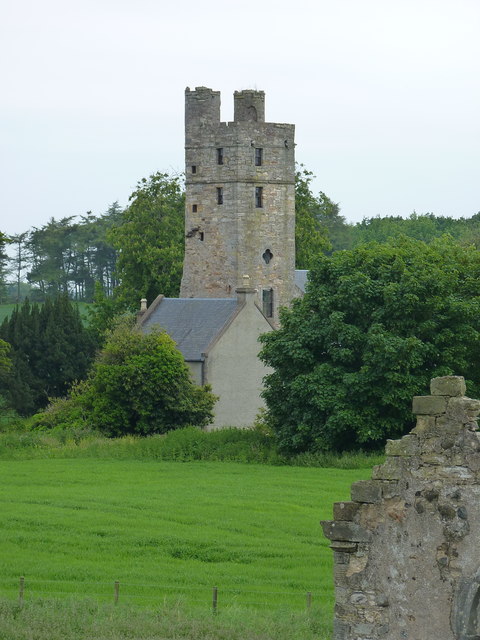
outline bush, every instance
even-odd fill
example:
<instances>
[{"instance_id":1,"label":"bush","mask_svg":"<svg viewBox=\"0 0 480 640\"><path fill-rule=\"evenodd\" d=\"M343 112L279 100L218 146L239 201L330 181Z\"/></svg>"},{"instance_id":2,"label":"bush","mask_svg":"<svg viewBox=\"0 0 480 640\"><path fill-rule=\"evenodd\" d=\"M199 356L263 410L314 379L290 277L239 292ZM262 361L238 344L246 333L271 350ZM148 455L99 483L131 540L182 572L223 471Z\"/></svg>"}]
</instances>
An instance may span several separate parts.
<instances>
[{"instance_id":1,"label":"bush","mask_svg":"<svg viewBox=\"0 0 480 640\"><path fill-rule=\"evenodd\" d=\"M163 433L189 424L204 426L213 420L213 408L216 398L210 391L210 386L198 387L192 382L189 370L171 337L160 330L145 334L129 320L124 320L114 329L85 381L73 387L68 398L54 400L44 413L36 415L32 422L35 427L50 428L60 425L65 427L78 429L86 426L110 436L130 434L146 435Z\"/></svg>"}]
</instances>

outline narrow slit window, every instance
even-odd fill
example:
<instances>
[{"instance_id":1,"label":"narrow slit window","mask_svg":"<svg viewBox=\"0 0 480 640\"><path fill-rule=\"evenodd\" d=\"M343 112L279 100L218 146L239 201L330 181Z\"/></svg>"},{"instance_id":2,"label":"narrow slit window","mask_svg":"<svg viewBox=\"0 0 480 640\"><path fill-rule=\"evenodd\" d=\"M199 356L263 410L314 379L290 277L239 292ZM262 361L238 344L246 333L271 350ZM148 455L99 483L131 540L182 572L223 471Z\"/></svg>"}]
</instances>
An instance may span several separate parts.
<instances>
[{"instance_id":1,"label":"narrow slit window","mask_svg":"<svg viewBox=\"0 0 480 640\"><path fill-rule=\"evenodd\" d=\"M273 289L264 289L262 292L263 314L268 318L273 317Z\"/></svg>"},{"instance_id":2,"label":"narrow slit window","mask_svg":"<svg viewBox=\"0 0 480 640\"><path fill-rule=\"evenodd\" d=\"M191 168L191 170L192 174L196 174L197 170L197 169L196 165L192 165Z\"/></svg>"},{"instance_id":3,"label":"narrow slit window","mask_svg":"<svg viewBox=\"0 0 480 640\"><path fill-rule=\"evenodd\" d=\"M219 165L223 165L224 163L224 161L223 148L217 148L217 164Z\"/></svg>"},{"instance_id":4,"label":"narrow slit window","mask_svg":"<svg viewBox=\"0 0 480 640\"><path fill-rule=\"evenodd\" d=\"M204 232L201 232L200 231L199 236L200 241L204 241Z\"/></svg>"},{"instance_id":5,"label":"narrow slit window","mask_svg":"<svg viewBox=\"0 0 480 640\"><path fill-rule=\"evenodd\" d=\"M192 207L192 212L197 212L198 209L198 205L197 204L193 204Z\"/></svg>"},{"instance_id":6,"label":"narrow slit window","mask_svg":"<svg viewBox=\"0 0 480 640\"><path fill-rule=\"evenodd\" d=\"M255 204L256 208L262 208L263 206L263 187L255 187Z\"/></svg>"},{"instance_id":7,"label":"narrow slit window","mask_svg":"<svg viewBox=\"0 0 480 640\"><path fill-rule=\"evenodd\" d=\"M222 187L218 187L216 188L217 194L217 203L218 205L222 205L223 203L223 189Z\"/></svg>"},{"instance_id":8,"label":"narrow slit window","mask_svg":"<svg viewBox=\"0 0 480 640\"><path fill-rule=\"evenodd\" d=\"M263 162L263 149L261 148L255 148L255 166L262 166Z\"/></svg>"}]
</instances>

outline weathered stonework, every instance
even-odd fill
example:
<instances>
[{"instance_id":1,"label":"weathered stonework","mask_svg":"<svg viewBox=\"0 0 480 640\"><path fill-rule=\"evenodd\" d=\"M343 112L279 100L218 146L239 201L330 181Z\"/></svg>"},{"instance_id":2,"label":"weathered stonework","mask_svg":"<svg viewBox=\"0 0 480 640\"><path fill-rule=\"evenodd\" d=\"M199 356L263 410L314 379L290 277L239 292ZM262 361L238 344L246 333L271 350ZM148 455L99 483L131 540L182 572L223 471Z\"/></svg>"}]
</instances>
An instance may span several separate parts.
<instances>
[{"instance_id":1,"label":"weathered stonework","mask_svg":"<svg viewBox=\"0 0 480 640\"><path fill-rule=\"evenodd\" d=\"M233 297L245 274L249 275L251 284L258 291L259 307L263 306L263 291L273 290L273 322L278 322L278 306L288 305L294 297L295 247L295 186L294 125L265 122L265 97L262 91L243 91L234 93L234 122L220 122L220 93L204 87L198 87L193 91L187 88L185 120L186 198L185 260L180 297ZM256 161L256 149L261 149L260 165ZM257 200L259 187L261 204Z\"/></svg>"},{"instance_id":2,"label":"weathered stonework","mask_svg":"<svg viewBox=\"0 0 480 640\"><path fill-rule=\"evenodd\" d=\"M334 640L480 640L480 439L476 418L480 411L480 401L464 397L465 385L463 377L449 376L431 380L431 396L414 398L414 410L417 414L417 424L410 434L397 441L387 441L385 464L375 468L370 481L355 483L352 487L352 501L334 505L334 520L322 523L325 535L330 539L334 555L334 575L336 596Z\"/></svg>"}]
</instances>

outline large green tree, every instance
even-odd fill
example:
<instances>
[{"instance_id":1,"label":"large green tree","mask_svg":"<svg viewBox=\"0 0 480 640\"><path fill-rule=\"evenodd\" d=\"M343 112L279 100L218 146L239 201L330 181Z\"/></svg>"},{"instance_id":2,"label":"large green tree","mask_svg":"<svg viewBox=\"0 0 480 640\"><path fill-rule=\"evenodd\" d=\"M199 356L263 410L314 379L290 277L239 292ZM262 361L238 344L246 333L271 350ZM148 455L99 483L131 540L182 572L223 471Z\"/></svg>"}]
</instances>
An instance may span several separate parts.
<instances>
[{"instance_id":1,"label":"large green tree","mask_svg":"<svg viewBox=\"0 0 480 640\"><path fill-rule=\"evenodd\" d=\"M428 244L403 237L383 244L373 243L351 250L320 257L311 272L306 295L281 315L282 329L263 336L262 360L275 370L267 376L264 395L268 408L268 419L277 435L279 444L288 451L299 451L380 446L387 437L398 437L412 427L411 400L413 395L427 393L430 377L453 374L465 376L470 394L480 395L480 255L473 247L463 248L447 237Z\"/></svg>"},{"instance_id":2,"label":"large green tree","mask_svg":"<svg viewBox=\"0 0 480 640\"><path fill-rule=\"evenodd\" d=\"M172 297L178 296L182 271L184 248L184 216L185 196L180 178L157 172L149 177L141 180L130 197L130 203L124 213L120 224L111 230L109 237L119 253L117 264L117 273L120 283L115 294L122 302L133 310L138 308L140 299L144 297L150 302L160 293Z\"/></svg>"},{"instance_id":3,"label":"large green tree","mask_svg":"<svg viewBox=\"0 0 480 640\"><path fill-rule=\"evenodd\" d=\"M0 337L11 346L12 367L0 383L0 390L5 396L9 404L22 415L27 415L42 407L46 406L50 397L64 395L72 383L85 377L93 358L95 344L88 331L84 328L76 305L72 304L66 294L47 300L42 306L31 304L27 301L13 311L9 318L6 318L0 327Z\"/></svg>"}]
</instances>

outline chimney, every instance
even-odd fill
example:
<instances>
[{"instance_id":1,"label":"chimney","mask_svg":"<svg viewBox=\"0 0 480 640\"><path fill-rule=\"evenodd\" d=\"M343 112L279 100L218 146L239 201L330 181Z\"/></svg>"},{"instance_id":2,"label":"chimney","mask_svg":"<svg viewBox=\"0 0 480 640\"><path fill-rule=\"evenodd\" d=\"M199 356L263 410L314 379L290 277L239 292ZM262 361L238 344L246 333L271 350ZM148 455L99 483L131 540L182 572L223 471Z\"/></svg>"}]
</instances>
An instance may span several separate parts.
<instances>
[{"instance_id":1,"label":"chimney","mask_svg":"<svg viewBox=\"0 0 480 640\"><path fill-rule=\"evenodd\" d=\"M242 280L242 286L236 288L235 291L237 294L237 298L239 303L243 303L247 302L253 304L255 299L255 295L257 292L257 290L251 286L250 279L249 275L243 275Z\"/></svg>"},{"instance_id":2,"label":"chimney","mask_svg":"<svg viewBox=\"0 0 480 640\"><path fill-rule=\"evenodd\" d=\"M137 313L136 315L137 319L137 322L139 322L147 311L147 299L143 297L140 301L140 309Z\"/></svg>"}]
</instances>

